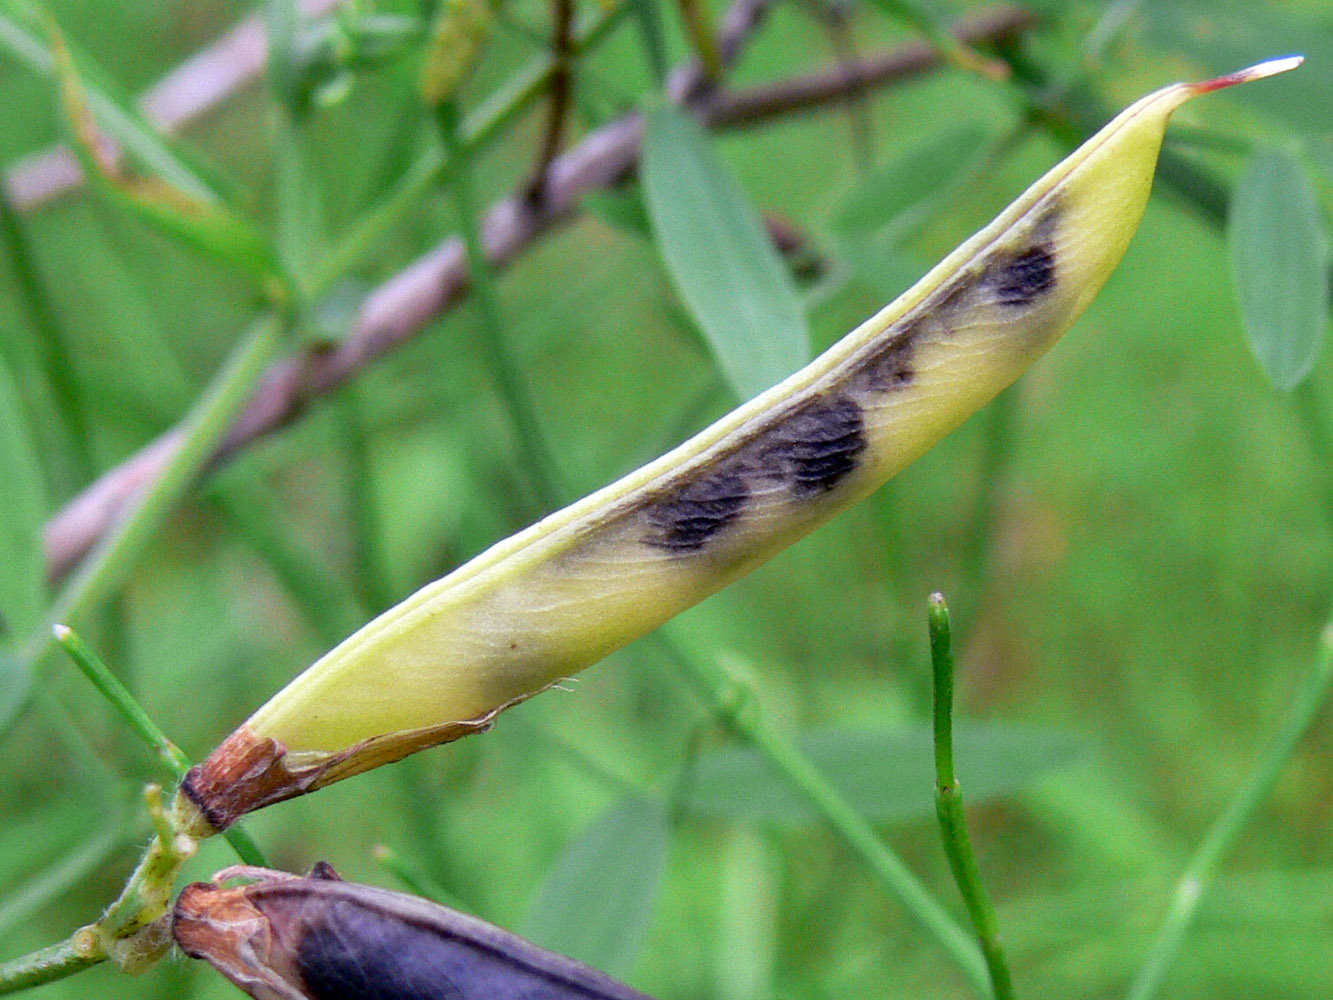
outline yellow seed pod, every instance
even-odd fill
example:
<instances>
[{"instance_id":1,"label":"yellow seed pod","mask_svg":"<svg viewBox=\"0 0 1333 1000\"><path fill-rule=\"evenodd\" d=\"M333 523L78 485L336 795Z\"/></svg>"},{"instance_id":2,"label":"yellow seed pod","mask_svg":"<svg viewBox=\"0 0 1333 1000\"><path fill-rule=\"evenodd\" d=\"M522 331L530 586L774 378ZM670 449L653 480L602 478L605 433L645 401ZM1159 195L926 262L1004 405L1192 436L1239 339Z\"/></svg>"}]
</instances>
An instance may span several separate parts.
<instances>
[{"instance_id":1,"label":"yellow seed pod","mask_svg":"<svg viewBox=\"0 0 1333 1000\"><path fill-rule=\"evenodd\" d=\"M1301 60L1277 60L1200 84L1174 84L1137 101L1048 173L901 296L803 369L654 462L513 536L378 617L319 660L261 708L185 779L180 819L198 830L223 827L250 810L487 727L499 712L587 666L733 581L881 485L1011 383L1073 324L1119 262L1143 214L1168 117L1190 97L1285 71Z\"/></svg>"},{"instance_id":2,"label":"yellow seed pod","mask_svg":"<svg viewBox=\"0 0 1333 1000\"><path fill-rule=\"evenodd\" d=\"M487 41L495 17L487 0L445 0L436 20L426 51L420 83L422 97L430 106L437 106L451 99L469 76Z\"/></svg>"}]
</instances>

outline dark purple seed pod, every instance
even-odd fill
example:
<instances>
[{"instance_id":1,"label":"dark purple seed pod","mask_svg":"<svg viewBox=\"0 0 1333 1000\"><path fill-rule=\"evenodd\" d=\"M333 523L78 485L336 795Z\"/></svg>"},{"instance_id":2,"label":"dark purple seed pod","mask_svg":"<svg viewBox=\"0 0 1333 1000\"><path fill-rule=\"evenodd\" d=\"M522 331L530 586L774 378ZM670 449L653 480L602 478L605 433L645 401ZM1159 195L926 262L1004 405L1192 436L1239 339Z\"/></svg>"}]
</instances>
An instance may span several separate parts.
<instances>
[{"instance_id":1,"label":"dark purple seed pod","mask_svg":"<svg viewBox=\"0 0 1333 1000\"><path fill-rule=\"evenodd\" d=\"M255 1000L652 1000L596 970L569 958L539 948L513 934L475 918L410 895L342 881L322 862L306 878L252 867L220 871L212 883L193 883L182 891L173 914L173 935L185 954L207 961ZM256 880L230 889L220 883L239 876Z\"/></svg>"}]
</instances>

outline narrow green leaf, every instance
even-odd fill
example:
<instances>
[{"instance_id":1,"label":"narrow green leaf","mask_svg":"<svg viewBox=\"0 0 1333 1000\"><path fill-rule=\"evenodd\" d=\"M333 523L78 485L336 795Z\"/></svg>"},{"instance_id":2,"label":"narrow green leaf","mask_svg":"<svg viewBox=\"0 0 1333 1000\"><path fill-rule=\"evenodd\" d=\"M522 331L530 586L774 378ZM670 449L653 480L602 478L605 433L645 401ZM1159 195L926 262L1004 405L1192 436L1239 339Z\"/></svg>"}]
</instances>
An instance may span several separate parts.
<instances>
[{"instance_id":1,"label":"narrow green leaf","mask_svg":"<svg viewBox=\"0 0 1333 1000\"><path fill-rule=\"evenodd\" d=\"M1246 333L1253 351L1270 379L1279 390L1293 390L1310 372L1323 342L1329 309L1328 245L1314 188L1300 162L1292 154L1276 149L1264 149L1255 154L1234 192L1228 218L1228 236L1235 282Z\"/></svg>"},{"instance_id":2,"label":"narrow green leaf","mask_svg":"<svg viewBox=\"0 0 1333 1000\"><path fill-rule=\"evenodd\" d=\"M974 123L947 127L900 156L884 163L859 180L842 198L832 214L831 226L839 235L874 234L897 241L926 219L941 194L949 189L974 163L985 142L986 130Z\"/></svg>"},{"instance_id":3,"label":"narrow green leaf","mask_svg":"<svg viewBox=\"0 0 1333 1000\"><path fill-rule=\"evenodd\" d=\"M807 733L799 742L800 748L848 801L870 819L899 821L933 816L935 807L932 734L927 723L890 730L824 730ZM970 723L955 728L955 753L960 781L970 805L1017 790L1045 772L1074 763L1086 749L1081 739L1056 731L1001 724ZM715 751L699 759L686 806L697 815L797 823L813 822L817 818L805 800L751 748L737 747Z\"/></svg>"},{"instance_id":4,"label":"narrow green leaf","mask_svg":"<svg viewBox=\"0 0 1333 1000\"><path fill-rule=\"evenodd\" d=\"M42 536L45 496L41 467L16 383L4 359L0 357L0 640L16 641L25 638L39 623L46 604L45 569ZM0 674L8 673L13 664L0 665ZM14 686L5 682L2 686L8 691Z\"/></svg>"},{"instance_id":5,"label":"narrow green leaf","mask_svg":"<svg viewBox=\"0 0 1333 1000\"><path fill-rule=\"evenodd\" d=\"M88 107L105 134L123 148L127 155L148 171L193 199L214 205L222 200L213 179L204 176L202 165L191 162L166 142L160 132L141 115L131 102L116 95L110 85L85 57L79 56L75 60L79 66ZM55 77L55 61L40 26L42 15L30 4L10 0L0 6L0 49L41 76Z\"/></svg>"},{"instance_id":6,"label":"narrow green leaf","mask_svg":"<svg viewBox=\"0 0 1333 1000\"><path fill-rule=\"evenodd\" d=\"M27 333L16 327L8 330L12 350L8 358L16 371L28 371L26 390L35 447L46 459L47 484L53 497L63 496L92 479L94 469L85 395L77 379L70 349L72 339L58 317L54 296L50 294L26 227L4 192L0 190L0 251L7 255L16 286L14 299L26 321Z\"/></svg>"},{"instance_id":7,"label":"narrow green leaf","mask_svg":"<svg viewBox=\"0 0 1333 1000\"><path fill-rule=\"evenodd\" d=\"M711 346L727 380L743 400L752 397L801 367L810 357L810 338L806 317L792 281L749 199L710 149L702 128L674 107L659 107L647 113L642 175L645 196L664 263L678 291Z\"/></svg>"},{"instance_id":8,"label":"narrow green leaf","mask_svg":"<svg viewBox=\"0 0 1333 1000\"><path fill-rule=\"evenodd\" d=\"M647 933L666 864L668 820L664 804L654 799L632 795L590 825L555 863L530 906L521 934L540 945L582 961L621 978L630 972Z\"/></svg>"},{"instance_id":9,"label":"narrow green leaf","mask_svg":"<svg viewBox=\"0 0 1333 1000\"><path fill-rule=\"evenodd\" d=\"M11 15L17 6L11 3L0 15L0 45L41 72L53 74L59 83L70 139L84 173L95 188L125 210L219 263L232 267L265 284L277 274L276 258L266 236L256 225L227 206L213 188L174 151L151 126L128 107L109 97L104 89L90 87L85 78L87 59L77 62L52 22L48 22L50 49L21 20ZM100 139L104 133L122 145L129 157L121 164L107 156Z\"/></svg>"}]
</instances>

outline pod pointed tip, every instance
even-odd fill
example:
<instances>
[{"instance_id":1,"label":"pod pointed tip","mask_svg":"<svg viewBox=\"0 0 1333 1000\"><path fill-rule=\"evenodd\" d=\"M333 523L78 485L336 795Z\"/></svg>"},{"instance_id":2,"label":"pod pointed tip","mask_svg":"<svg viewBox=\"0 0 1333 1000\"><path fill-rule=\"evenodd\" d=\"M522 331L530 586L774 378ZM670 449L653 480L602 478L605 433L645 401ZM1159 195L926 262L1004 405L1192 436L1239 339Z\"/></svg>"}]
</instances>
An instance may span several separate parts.
<instances>
[{"instance_id":1,"label":"pod pointed tip","mask_svg":"<svg viewBox=\"0 0 1333 1000\"><path fill-rule=\"evenodd\" d=\"M1191 85L1190 89L1196 94L1203 94L1235 85L1276 75L1293 69L1304 63L1304 56L1298 54L1271 59L1226 75Z\"/></svg>"}]
</instances>

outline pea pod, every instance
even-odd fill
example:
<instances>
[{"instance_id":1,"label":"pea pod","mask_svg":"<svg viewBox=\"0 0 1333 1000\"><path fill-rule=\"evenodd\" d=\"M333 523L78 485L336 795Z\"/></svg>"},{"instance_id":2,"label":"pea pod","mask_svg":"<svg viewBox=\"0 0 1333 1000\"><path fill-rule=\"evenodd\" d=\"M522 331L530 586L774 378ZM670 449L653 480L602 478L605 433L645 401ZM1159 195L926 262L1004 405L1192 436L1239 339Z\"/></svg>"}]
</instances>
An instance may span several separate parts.
<instances>
[{"instance_id":1,"label":"pea pod","mask_svg":"<svg viewBox=\"0 0 1333 1000\"><path fill-rule=\"evenodd\" d=\"M500 543L367 624L281 690L186 777L178 803L184 825L199 832L222 828L250 810L490 726L497 713L587 666L733 581L881 485L1012 382L1075 322L1119 262L1142 217L1166 125L1173 111L1194 96L1283 72L1302 61L1291 56L1201 83L1170 85L1132 104L894 301L807 366L659 459Z\"/></svg>"},{"instance_id":2,"label":"pea pod","mask_svg":"<svg viewBox=\"0 0 1333 1000\"><path fill-rule=\"evenodd\" d=\"M211 883L194 883L183 889L172 915L172 934L186 954L208 962L256 1000L419 1000L430 997L472 1000L644 1000L652 999L573 959L540 949L515 935L470 916L410 895L342 881L329 865L320 862L306 878L270 870L240 867L219 872ZM250 884L228 888L220 883L236 876L252 879Z\"/></svg>"}]
</instances>

